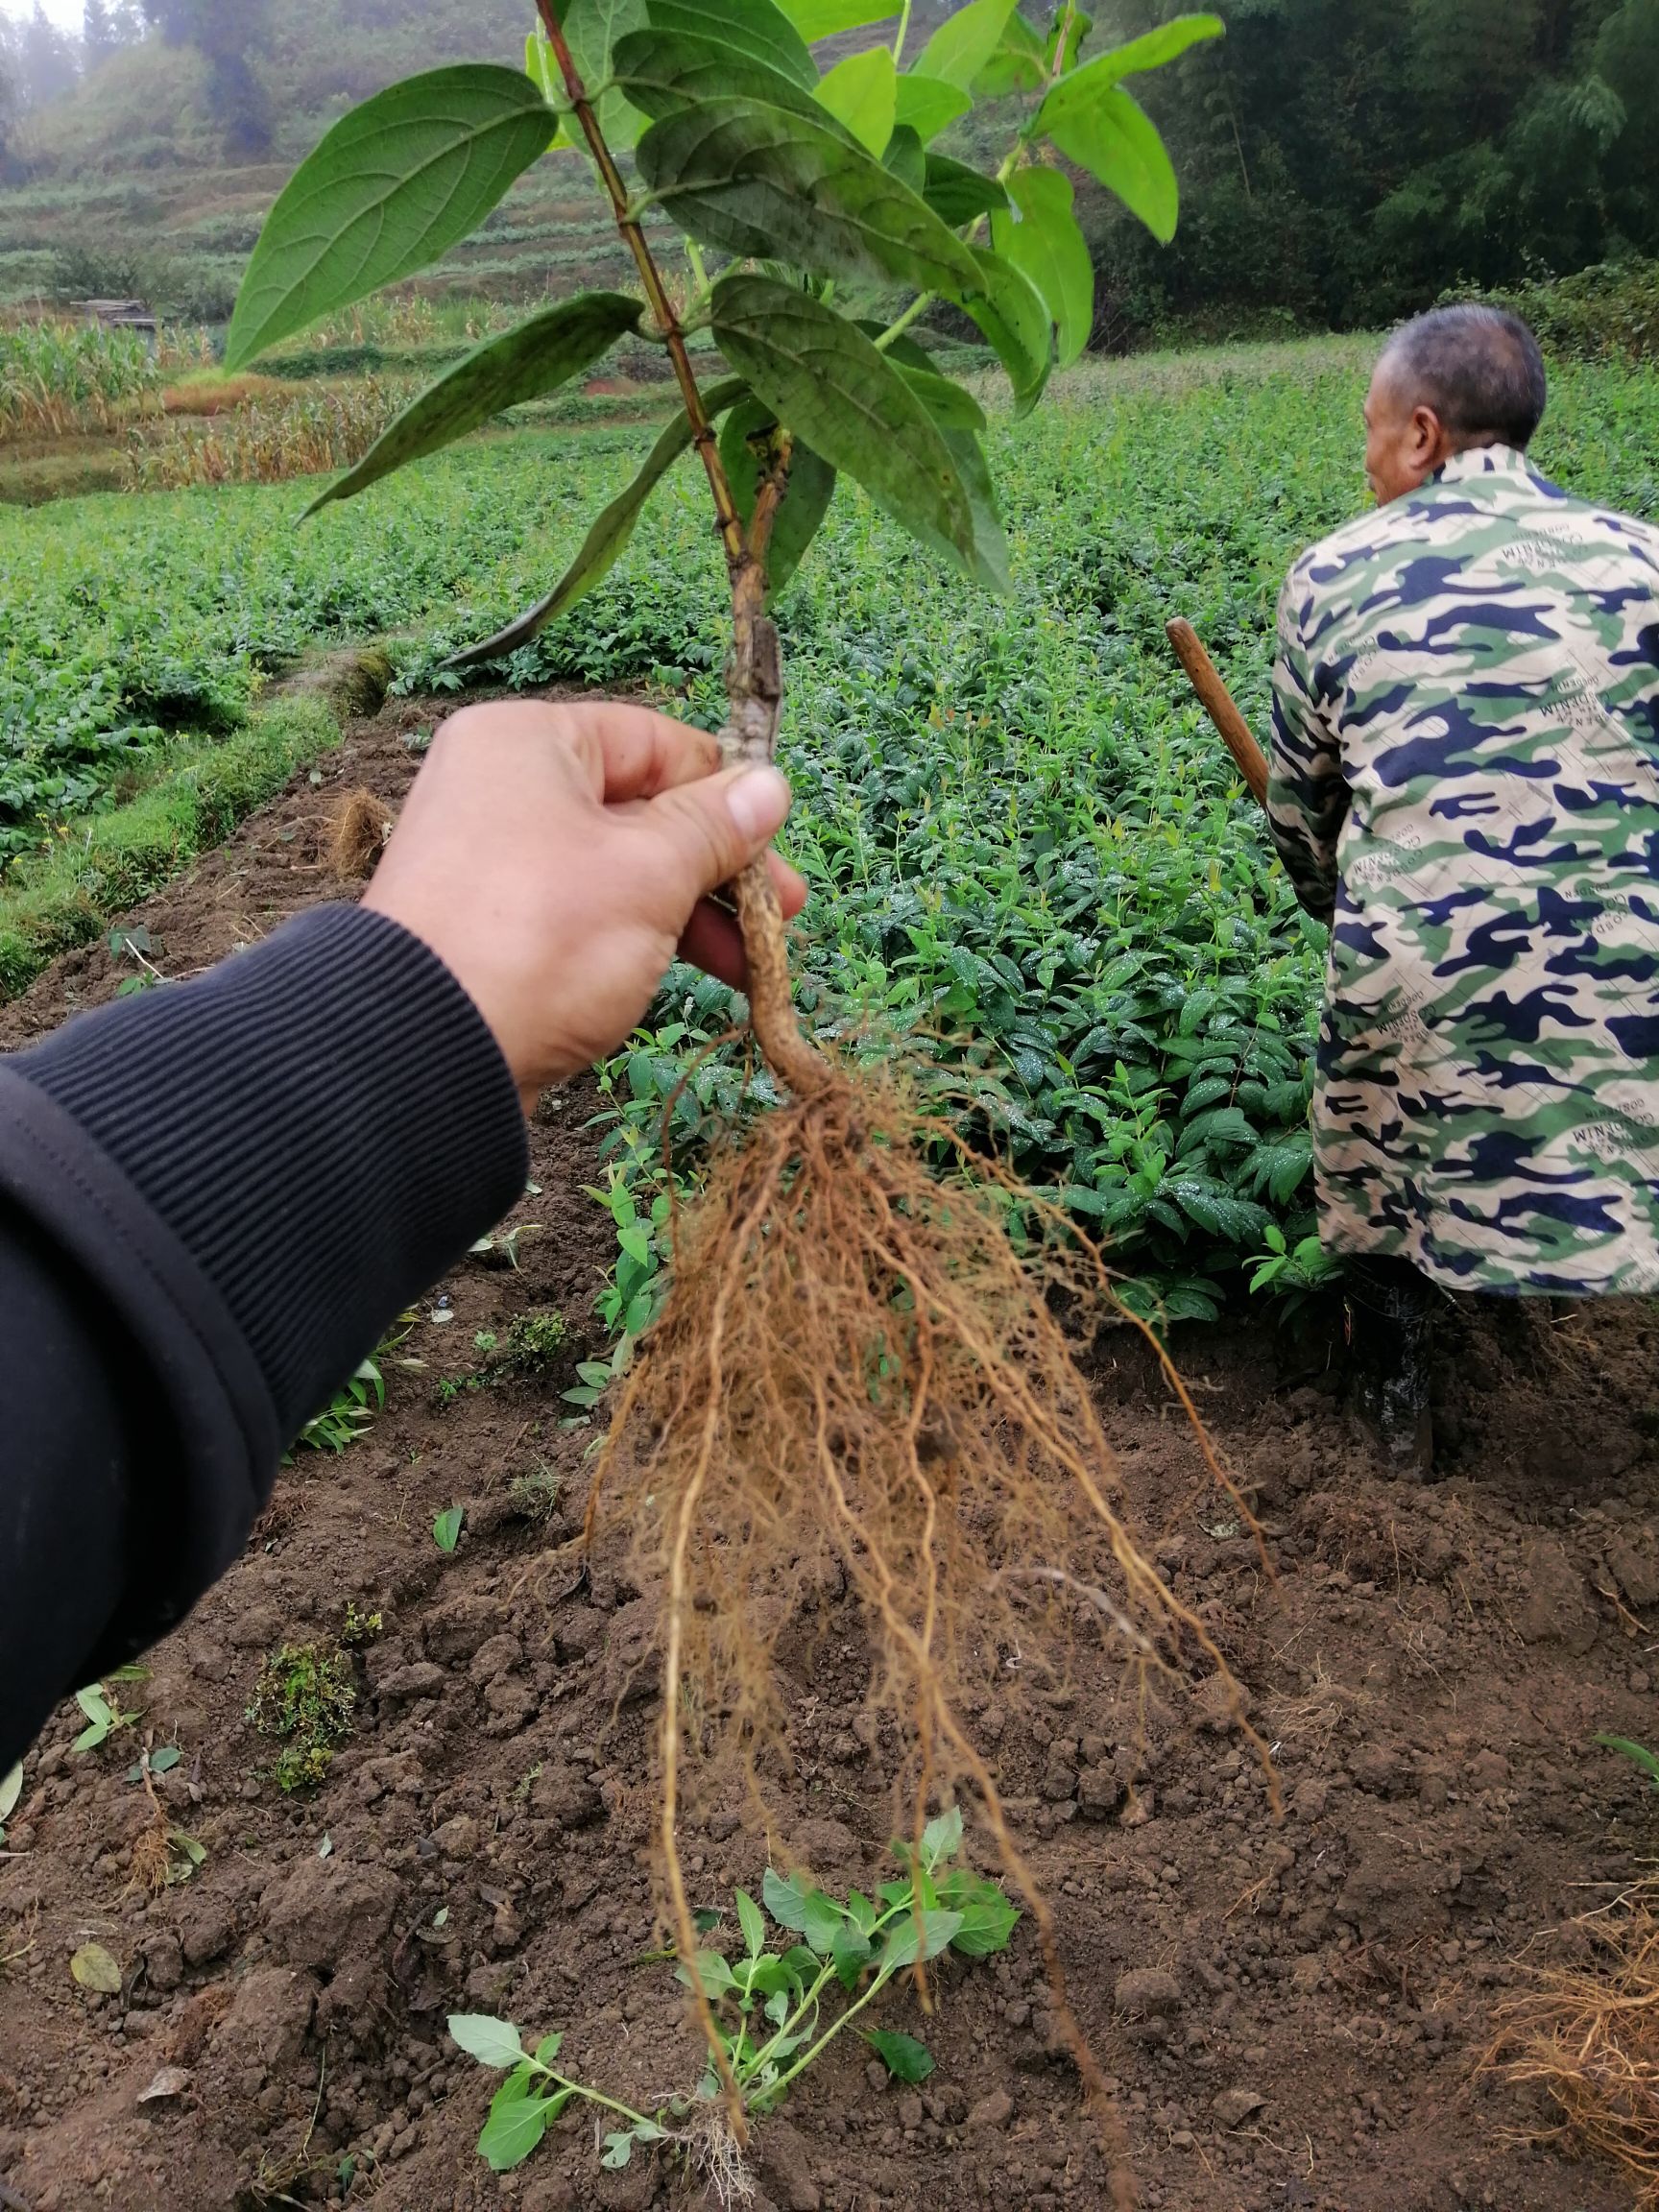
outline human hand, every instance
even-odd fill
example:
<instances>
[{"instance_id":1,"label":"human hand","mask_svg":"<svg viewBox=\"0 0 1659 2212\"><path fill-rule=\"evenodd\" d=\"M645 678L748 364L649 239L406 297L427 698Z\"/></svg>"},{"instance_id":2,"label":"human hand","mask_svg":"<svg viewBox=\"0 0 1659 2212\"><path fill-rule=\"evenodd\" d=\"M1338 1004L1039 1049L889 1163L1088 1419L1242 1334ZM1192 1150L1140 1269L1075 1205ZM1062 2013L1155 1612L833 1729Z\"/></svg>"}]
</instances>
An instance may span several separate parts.
<instances>
[{"instance_id":1,"label":"human hand","mask_svg":"<svg viewBox=\"0 0 1659 2212\"><path fill-rule=\"evenodd\" d=\"M764 850L788 814L789 787L777 769L720 770L715 738L637 706L586 701L566 703L512 702L467 708L440 729L363 902L422 938L469 994L500 1045L529 1111L538 1094L614 1050L642 1018L676 951L739 990L747 980L738 925L709 897ZM804 879L774 854L768 860L786 918L799 913L806 895Z\"/></svg>"}]
</instances>

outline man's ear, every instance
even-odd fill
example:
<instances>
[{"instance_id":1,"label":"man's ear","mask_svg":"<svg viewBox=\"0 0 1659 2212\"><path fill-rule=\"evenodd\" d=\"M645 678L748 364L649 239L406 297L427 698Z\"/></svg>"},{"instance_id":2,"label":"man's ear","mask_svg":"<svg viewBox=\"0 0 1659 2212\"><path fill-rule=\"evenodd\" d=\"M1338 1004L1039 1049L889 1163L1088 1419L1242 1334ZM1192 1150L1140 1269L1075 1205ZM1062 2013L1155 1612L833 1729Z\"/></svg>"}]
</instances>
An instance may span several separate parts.
<instances>
[{"instance_id":1,"label":"man's ear","mask_svg":"<svg viewBox=\"0 0 1659 2212\"><path fill-rule=\"evenodd\" d=\"M1414 464L1421 467L1426 476L1441 467L1452 454L1452 442L1436 411L1425 405L1419 405L1412 412L1410 443Z\"/></svg>"}]
</instances>

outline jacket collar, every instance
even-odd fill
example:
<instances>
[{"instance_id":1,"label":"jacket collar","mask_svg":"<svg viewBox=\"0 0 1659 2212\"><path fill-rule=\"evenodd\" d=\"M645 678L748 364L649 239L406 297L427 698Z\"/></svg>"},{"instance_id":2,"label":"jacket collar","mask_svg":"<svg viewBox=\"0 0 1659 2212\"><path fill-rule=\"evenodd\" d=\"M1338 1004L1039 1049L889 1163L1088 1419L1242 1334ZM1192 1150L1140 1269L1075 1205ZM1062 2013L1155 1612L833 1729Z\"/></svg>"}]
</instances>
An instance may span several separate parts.
<instances>
[{"instance_id":1,"label":"jacket collar","mask_svg":"<svg viewBox=\"0 0 1659 2212\"><path fill-rule=\"evenodd\" d=\"M1469 448L1452 457L1431 480L1435 483L1452 484L1484 476L1531 479L1534 472L1526 455L1514 447L1504 445L1489 445Z\"/></svg>"}]
</instances>

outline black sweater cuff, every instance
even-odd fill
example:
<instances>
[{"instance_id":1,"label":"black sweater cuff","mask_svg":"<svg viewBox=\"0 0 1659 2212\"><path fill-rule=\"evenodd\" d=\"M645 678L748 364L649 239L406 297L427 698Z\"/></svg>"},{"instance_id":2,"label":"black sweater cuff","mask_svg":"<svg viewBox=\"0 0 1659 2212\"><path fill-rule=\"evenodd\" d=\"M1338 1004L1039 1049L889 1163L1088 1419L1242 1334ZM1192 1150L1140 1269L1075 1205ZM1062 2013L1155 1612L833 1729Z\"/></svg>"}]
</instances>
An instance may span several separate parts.
<instances>
[{"instance_id":1,"label":"black sweater cuff","mask_svg":"<svg viewBox=\"0 0 1659 2212\"><path fill-rule=\"evenodd\" d=\"M146 993L81 1018L9 1064L71 1117L118 1167L194 1261L228 1309L266 1382L277 1432L286 1440L327 1401L402 1307L431 1285L521 1196L528 1169L527 1137L513 1079L493 1038L466 992L421 942L383 916L357 907L314 909L197 980Z\"/></svg>"}]
</instances>

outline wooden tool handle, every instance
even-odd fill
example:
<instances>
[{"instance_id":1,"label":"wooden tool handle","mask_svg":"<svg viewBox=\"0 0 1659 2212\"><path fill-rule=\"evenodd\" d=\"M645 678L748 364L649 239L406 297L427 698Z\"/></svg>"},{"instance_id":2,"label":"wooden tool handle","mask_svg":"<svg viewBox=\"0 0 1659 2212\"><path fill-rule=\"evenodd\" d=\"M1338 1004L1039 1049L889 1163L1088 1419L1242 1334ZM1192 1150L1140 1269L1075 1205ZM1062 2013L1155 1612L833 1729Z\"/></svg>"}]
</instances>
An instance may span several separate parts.
<instances>
[{"instance_id":1,"label":"wooden tool handle","mask_svg":"<svg viewBox=\"0 0 1659 2212\"><path fill-rule=\"evenodd\" d=\"M1266 803L1269 770L1266 757L1190 624L1181 617L1168 622L1166 632L1198 697L1230 752L1254 798L1264 806Z\"/></svg>"}]
</instances>

